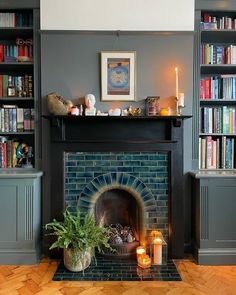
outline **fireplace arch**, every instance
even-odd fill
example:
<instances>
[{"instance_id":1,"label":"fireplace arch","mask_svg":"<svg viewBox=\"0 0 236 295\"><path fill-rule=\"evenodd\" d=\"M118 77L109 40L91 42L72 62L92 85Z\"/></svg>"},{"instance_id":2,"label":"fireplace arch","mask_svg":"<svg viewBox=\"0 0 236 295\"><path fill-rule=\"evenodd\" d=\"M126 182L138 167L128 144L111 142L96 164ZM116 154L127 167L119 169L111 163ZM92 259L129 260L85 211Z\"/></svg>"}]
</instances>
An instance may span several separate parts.
<instances>
[{"instance_id":1,"label":"fireplace arch","mask_svg":"<svg viewBox=\"0 0 236 295\"><path fill-rule=\"evenodd\" d=\"M134 176L127 173L109 173L100 175L92 180L83 190L79 196L77 205L83 213L88 213L95 210L95 206L99 199L104 193L117 190L121 192L124 191L134 198L137 204L138 209L139 221L139 236L140 242L144 241L146 236L146 231L152 228L152 220L147 217L149 212L157 212L156 207L156 201L151 191L141 180Z\"/></svg>"}]
</instances>

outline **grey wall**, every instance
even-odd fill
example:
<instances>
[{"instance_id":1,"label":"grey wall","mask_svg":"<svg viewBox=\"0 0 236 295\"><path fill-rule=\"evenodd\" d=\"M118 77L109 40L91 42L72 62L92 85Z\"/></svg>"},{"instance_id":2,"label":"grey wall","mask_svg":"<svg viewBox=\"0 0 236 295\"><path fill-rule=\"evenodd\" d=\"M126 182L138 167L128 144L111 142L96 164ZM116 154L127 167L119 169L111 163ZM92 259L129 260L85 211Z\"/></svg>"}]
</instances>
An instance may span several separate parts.
<instances>
[{"instance_id":1,"label":"grey wall","mask_svg":"<svg viewBox=\"0 0 236 295\"><path fill-rule=\"evenodd\" d=\"M161 95L161 105L175 107L174 99L175 91L175 66L179 67L179 90L185 93L185 97L186 107L182 113L192 115L193 79L193 33L178 33L174 34L168 33L151 34L131 33L121 34L118 38L116 34L102 32L98 33L64 32L49 32L43 31L41 34L41 57L42 61L41 65L42 77L42 110L43 114L47 113L45 97L50 91L56 91L65 98L70 98L78 103L78 97L82 97L88 93L93 93L97 100L96 107L102 111L106 111L114 105L119 107L124 108L132 104L144 107L144 100L147 96L154 95ZM137 102L120 103L100 102L100 52L104 50L136 50L137 62L137 83L136 92ZM184 170L186 174L192 167L192 125L191 120L185 121L184 147ZM186 241L190 240L190 197L189 182L186 175L186 193ZM49 156L47 146L49 136L47 130L48 124L43 121L43 130L44 134L43 143L43 156L46 160ZM45 166L42 168L46 170L49 168ZM45 183L49 183L49 178Z\"/></svg>"},{"instance_id":2,"label":"grey wall","mask_svg":"<svg viewBox=\"0 0 236 295\"><path fill-rule=\"evenodd\" d=\"M136 50L137 58L137 100L143 100L149 95L160 95L162 99L162 104L167 105L166 98L175 95L175 73L174 69L176 65L179 67L179 88L186 93L186 113L191 113L192 85L192 41L193 37L190 35L173 35L169 36L151 35L122 35L118 38L116 35L86 34L73 33L67 34L58 34L42 33L42 92L43 96L49 92L55 90L65 97L74 98L83 96L88 93L93 93L97 99L97 108L103 110L108 110L113 104L105 102L100 102L100 52L104 50ZM132 103L125 103L118 106L130 105ZM171 99L172 104L174 107L174 99Z\"/></svg>"}]
</instances>

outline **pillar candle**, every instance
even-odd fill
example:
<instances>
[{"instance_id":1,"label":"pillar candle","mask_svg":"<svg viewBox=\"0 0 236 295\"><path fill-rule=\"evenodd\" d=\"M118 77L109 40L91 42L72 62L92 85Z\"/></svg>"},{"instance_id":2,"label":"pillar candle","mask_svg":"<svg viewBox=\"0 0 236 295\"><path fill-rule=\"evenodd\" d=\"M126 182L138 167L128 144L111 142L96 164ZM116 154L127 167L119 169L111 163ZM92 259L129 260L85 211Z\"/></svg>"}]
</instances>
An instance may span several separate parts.
<instances>
[{"instance_id":1,"label":"pillar candle","mask_svg":"<svg viewBox=\"0 0 236 295\"><path fill-rule=\"evenodd\" d=\"M184 93L182 92L179 93L178 103L180 107L184 107L185 106L184 97Z\"/></svg>"},{"instance_id":2,"label":"pillar candle","mask_svg":"<svg viewBox=\"0 0 236 295\"><path fill-rule=\"evenodd\" d=\"M179 90L178 83L178 69L176 66L175 70L176 76L176 97L178 100L178 94Z\"/></svg>"},{"instance_id":3,"label":"pillar candle","mask_svg":"<svg viewBox=\"0 0 236 295\"><path fill-rule=\"evenodd\" d=\"M162 264L162 240L160 238L156 238L155 240L154 238L153 245L153 264L158 264L158 265Z\"/></svg>"}]
</instances>

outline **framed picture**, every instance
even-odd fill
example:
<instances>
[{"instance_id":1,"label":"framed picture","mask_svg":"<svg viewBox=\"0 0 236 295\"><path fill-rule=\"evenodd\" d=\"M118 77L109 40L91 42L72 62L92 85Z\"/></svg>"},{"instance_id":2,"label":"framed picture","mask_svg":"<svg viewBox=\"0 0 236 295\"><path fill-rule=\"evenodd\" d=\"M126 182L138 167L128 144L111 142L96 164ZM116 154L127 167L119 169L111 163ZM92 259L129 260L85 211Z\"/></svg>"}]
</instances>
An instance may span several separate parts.
<instances>
[{"instance_id":1,"label":"framed picture","mask_svg":"<svg viewBox=\"0 0 236 295\"><path fill-rule=\"evenodd\" d=\"M101 101L135 101L135 73L136 51L102 51L101 54L101 86L102 90Z\"/></svg>"}]
</instances>

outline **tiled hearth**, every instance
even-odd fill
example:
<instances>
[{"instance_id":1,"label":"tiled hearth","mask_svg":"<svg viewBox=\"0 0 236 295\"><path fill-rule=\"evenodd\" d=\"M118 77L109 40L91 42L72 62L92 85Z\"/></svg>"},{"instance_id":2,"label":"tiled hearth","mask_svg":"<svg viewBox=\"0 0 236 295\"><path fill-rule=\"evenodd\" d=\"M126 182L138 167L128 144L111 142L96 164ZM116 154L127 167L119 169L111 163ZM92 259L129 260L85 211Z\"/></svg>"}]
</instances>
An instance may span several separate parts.
<instances>
[{"instance_id":1,"label":"tiled hearth","mask_svg":"<svg viewBox=\"0 0 236 295\"><path fill-rule=\"evenodd\" d=\"M177 270L175 265L172 260L168 261L167 265L159 266L153 266L149 269L143 269L137 266L137 263L135 259L120 259L112 260L105 258L101 256L97 256L97 265L94 261L84 272L71 272L65 269L62 262L59 266L53 278L54 281L120 281L181 281L181 278Z\"/></svg>"}]
</instances>

